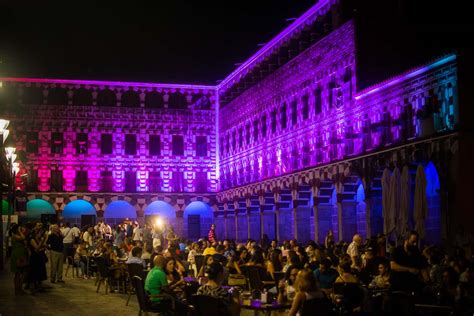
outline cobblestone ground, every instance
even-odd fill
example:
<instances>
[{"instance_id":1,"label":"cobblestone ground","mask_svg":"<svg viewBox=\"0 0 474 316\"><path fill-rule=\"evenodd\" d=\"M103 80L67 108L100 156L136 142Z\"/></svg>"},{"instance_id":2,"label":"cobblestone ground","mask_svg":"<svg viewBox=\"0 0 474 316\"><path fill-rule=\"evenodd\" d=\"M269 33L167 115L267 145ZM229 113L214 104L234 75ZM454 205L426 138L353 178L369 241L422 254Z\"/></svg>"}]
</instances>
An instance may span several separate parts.
<instances>
[{"instance_id":1,"label":"cobblestone ground","mask_svg":"<svg viewBox=\"0 0 474 316\"><path fill-rule=\"evenodd\" d=\"M44 284L53 287L33 295L29 294L20 296L14 296L13 274L10 272L10 268L8 262L3 272L0 272L0 316L27 315L33 315L37 316L48 315L85 315L89 316L96 315L138 315L138 303L135 295L131 297L129 305L125 306L128 295L124 294L114 293L105 294L105 288L101 286L100 292L96 293L95 279L85 280L81 278L72 278L70 269L67 277L63 277L65 284L52 284L48 281L43 281Z\"/></svg>"}]
</instances>

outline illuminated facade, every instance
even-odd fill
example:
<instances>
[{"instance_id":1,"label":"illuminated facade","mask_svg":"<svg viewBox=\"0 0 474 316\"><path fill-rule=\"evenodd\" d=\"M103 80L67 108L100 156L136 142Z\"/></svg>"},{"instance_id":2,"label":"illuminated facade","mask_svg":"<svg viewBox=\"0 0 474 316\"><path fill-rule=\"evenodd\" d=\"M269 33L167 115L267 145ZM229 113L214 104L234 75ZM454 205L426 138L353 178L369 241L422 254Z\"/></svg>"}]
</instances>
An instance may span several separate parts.
<instances>
[{"instance_id":1,"label":"illuminated facade","mask_svg":"<svg viewBox=\"0 0 474 316\"><path fill-rule=\"evenodd\" d=\"M342 19L338 2L334 0L320 1L230 75L218 86L197 86L65 80L3 78L6 102L1 114L12 120L17 149L26 153L22 173L29 173L27 190L30 199L47 199L60 213L71 200L84 199L93 205L99 217L122 219L107 212L107 206L118 200L128 201L135 209L137 218L142 219L153 202L164 201L177 212L172 221L179 234L195 237L197 233L189 233L197 215L201 216L199 235L203 235L211 220L218 224L218 236L242 240L248 238L258 239L264 234L277 239L322 240L329 229L333 229L338 239L350 240L355 232L368 236L382 232L383 222L381 176L384 169L407 166L413 171L420 162L431 169L433 157L447 155L446 149L455 141L454 132L458 116L456 55L449 55L361 91L357 90L356 39L354 21ZM438 187L428 199L430 211L426 221L426 239L439 243L442 233L442 197ZM185 211L192 202L205 202L212 215L197 210ZM436 177L446 169L446 158L434 160ZM429 137L429 146L423 141ZM158 209L147 214L160 213Z\"/></svg>"}]
</instances>

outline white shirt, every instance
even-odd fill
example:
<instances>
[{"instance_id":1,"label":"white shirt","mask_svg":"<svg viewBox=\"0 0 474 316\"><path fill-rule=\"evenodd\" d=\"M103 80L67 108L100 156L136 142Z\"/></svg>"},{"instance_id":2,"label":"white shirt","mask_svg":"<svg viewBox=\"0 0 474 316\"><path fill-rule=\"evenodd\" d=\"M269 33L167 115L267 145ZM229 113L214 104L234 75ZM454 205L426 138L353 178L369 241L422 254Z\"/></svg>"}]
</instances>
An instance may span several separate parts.
<instances>
[{"instance_id":1,"label":"white shirt","mask_svg":"<svg viewBox=\"0 0 474 316\"><path fill-rule=\"evenodd\" d=\"M74 238L79 237L80 235L80 229L77 227L72 227L71 230L71 232Z\"/></svg>"},{"instance_id":2,"label":"white shirt","mask_svg":"<svg viewBox=\"0 0 474 316\"><path fill-rule=\"evenodd\" d=\"M83 238L84 242L85 242L90 246L94 245L93 244L93 239L91 234L87 231L85 233L84 231Z\"/></svg>"},{"instance_id":3,"label":"white shirt","mask_svg":"<svg viewBox=\"0 0 474 316\"><path fill-rule=\"evenodd\" d=\"M136 227L133 231L133 240L136 241L141 241L142 239L142 229L140 227Z\"/></svg>"},{"instance_id":4,"label":"white shirt","mask_svg":"<svg viewBox=\"0 0 474 316\"><path fill-rule=\"evenodd\" d=\"M74 239L73 232L72 234L72 229L68 227L65 227L61 229L61 232L63 236L63 243L68 244L69 244L73 243Z\"/></svg>"}]
</instances>

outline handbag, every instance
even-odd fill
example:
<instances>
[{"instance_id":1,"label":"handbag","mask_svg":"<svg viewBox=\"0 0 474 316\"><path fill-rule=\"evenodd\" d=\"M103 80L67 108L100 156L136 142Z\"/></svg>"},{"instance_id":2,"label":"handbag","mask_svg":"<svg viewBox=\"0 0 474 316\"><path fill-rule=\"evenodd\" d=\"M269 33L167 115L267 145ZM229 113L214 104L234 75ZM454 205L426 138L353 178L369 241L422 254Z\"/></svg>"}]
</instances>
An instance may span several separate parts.
<instances>
[{"instance_id":1,"label":"handbag","mask_svg":"<svg viewBox=\"0 0 474 316\"><path fill-rule=\"evenodd\" d=\"M22 256L18 258L17 258L16 262L16 266L20 268L28 266L28 261L26 257L27 256Z\"/></svg>"}]
</instances>

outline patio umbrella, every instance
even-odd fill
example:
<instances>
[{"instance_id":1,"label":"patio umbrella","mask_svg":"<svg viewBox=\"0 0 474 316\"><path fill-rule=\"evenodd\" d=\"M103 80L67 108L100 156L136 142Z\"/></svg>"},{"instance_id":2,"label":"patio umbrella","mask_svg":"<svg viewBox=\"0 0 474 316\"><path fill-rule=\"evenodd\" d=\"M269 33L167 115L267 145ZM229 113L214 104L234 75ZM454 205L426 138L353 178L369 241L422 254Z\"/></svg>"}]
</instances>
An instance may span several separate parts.
<instances>
[{"instance_id":1,"label":"patio umbrella","mask_svg":"<svg viewBox=\"0 0 474 316\"><path fill-rule=\"evenodd\" d=\"M396 227L396 218L398 217L400 210L400 170L396 167L393 171L390 180L389 202L389 206L387 214L387 233L389 234L394 231L395 231Z\"/></svg>"},{"instance_id":2,"label":"patio umbrella","mask_svg":"<svg viewBox=\"0 0 474 316\"><path fill-rule=\"evenodd\" d=\"M382 192L382 212L384 224L384 234L388 234L390 231L388 230L390 226L389 221L390 220L389 215L389 208L390 202L389 204L390 180L391 174L389 169L385 168L383 172L381 180Z\"/></svg>"},{"instance_id":3,"label":"patio umbrella","mask_svg":"<svg viewBox=\"0 0 474 316\"><path fill-rule=\"evenodd\" d=\"M425 221L427 217L428 209L427 205L426 188L426 180L424 168L422 164L419 164L417 168L416 175L415 183L414 204L414 213L415 229L421 237L419 238L424 238L425 234Z\"/></svg>"},{"instance_id":4,"label":"patio umbrella","mask_svg":"<svg viewBox=\"0 0 474 316\"><path fill-rule=\"evenodd\" d=\"M411 181L410 174L408 166L404 166L401 176L400 181L400 210L397 217L397 229L396 227L398 237L404 236L408 229L409 212L411 203Z\"/></svg>"}]
</instances>

